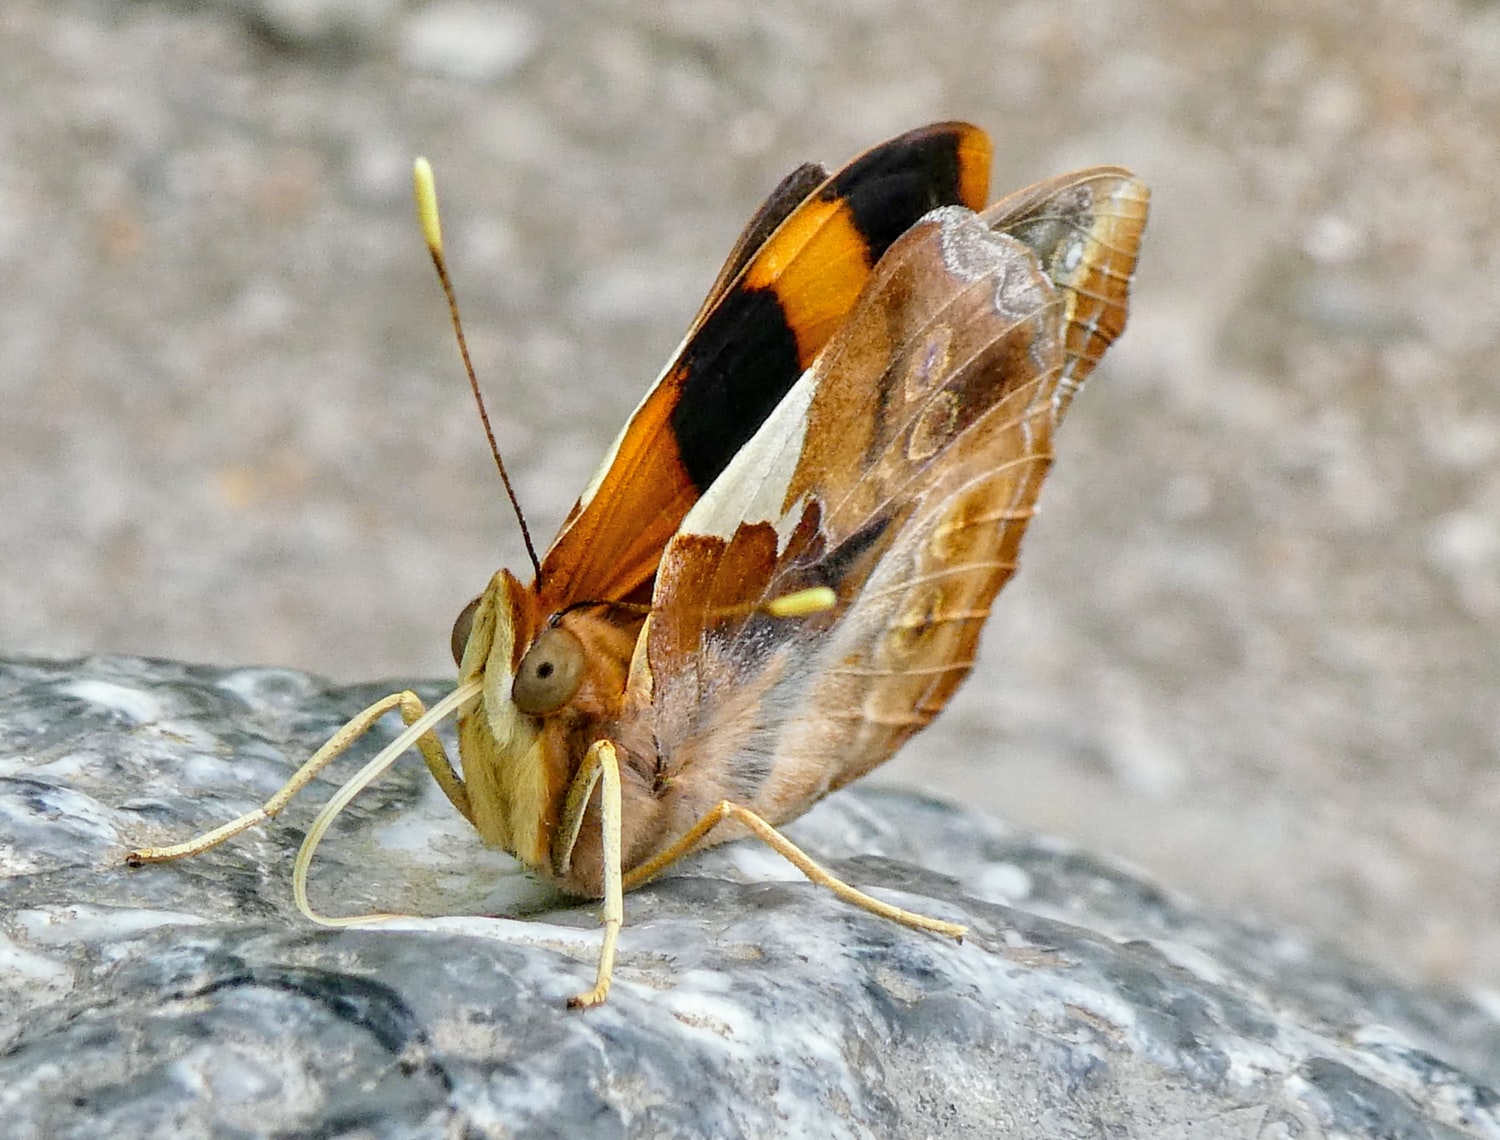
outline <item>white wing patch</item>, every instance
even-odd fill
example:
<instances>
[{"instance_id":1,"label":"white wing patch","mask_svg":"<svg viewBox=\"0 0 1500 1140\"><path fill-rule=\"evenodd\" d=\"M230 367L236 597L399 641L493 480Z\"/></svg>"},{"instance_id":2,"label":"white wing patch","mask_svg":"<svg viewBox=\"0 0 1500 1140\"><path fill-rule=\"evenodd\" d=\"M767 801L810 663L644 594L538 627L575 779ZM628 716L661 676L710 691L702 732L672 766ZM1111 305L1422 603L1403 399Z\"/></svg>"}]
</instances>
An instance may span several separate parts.
<instances>
[{"instance_id":1,"label":"white wing patch","mask_svg":"<svg viewBox=\"0 0 1500 1140\"><path fill-rule=\"evenodd\" d=\"M750 440L737 453L684 518L679 532L730 539L742 523L767 522L776 526L780 546L784 545L801 512L786 510L785 497L802 454L814 390L814 368L806 370Z\"/></svg>"}]
</instances>

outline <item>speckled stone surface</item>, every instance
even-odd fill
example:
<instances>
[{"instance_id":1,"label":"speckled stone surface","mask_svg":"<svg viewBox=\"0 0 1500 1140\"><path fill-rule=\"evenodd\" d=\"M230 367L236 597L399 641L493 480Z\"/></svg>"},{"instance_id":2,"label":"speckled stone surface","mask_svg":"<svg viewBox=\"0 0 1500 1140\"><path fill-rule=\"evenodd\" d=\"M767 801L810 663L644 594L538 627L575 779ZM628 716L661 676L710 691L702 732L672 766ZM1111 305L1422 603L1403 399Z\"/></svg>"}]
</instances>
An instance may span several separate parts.
<instances>
[{"instance_id":1,"label":"speckled stone surface","mask_svg":"<svg viewBox=\"0 0 1500 1140\"><path fill-rule=\"evenodd\" d=\"M193 861L129 871L120 862L127 845L178 838L259 803L340 722L385 689L332 686L293 671L204 669L121 657L0 664L0 1115L5 1136L801 1136L1500 1137L1500 1012L1459 996L1414 991L1296 941L1217 918L1098 858L915 796L856 790L836 796L789 830L837 872L893 901L972 926L963 946L905 930L839 904L754 844L733 844L630 896L614 995L603 1009L569 1014L561 1002L588 983L599 935L595 908L551 897L501 856L479 849L414 760L364 796L319 854L313 897L327 910L380 908L474 915L337 931L310 928L290 904L289 864L313 805L298 802L280 821ZM329 777L345 776L383 733Z\"/></svg>"}]
</instances>

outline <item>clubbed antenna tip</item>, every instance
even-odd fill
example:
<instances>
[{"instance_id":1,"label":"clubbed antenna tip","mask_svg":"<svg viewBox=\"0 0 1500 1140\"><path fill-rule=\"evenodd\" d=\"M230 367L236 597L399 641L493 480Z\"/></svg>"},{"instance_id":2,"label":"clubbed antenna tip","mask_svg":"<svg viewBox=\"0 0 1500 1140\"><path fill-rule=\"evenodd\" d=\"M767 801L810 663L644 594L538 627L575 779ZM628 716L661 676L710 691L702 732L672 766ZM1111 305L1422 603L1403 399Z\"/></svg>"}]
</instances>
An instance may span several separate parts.
<instances>
[{"instance_id":1,"label":"clubbed antenna tip","mask_svg":"<svg viewBox=\"0 0 1500 1140\"><path fill-rule=\"evenodd\" d=\"M431 165L425 158L419 157L414 161L413 182L419 222L446 298L463 363L491 451L519 524L525 546L540 586L541 566L525 518L503 463L478 384L463 331L458 306L445 261L434 177Z\"/></svg>"}]
</instances>

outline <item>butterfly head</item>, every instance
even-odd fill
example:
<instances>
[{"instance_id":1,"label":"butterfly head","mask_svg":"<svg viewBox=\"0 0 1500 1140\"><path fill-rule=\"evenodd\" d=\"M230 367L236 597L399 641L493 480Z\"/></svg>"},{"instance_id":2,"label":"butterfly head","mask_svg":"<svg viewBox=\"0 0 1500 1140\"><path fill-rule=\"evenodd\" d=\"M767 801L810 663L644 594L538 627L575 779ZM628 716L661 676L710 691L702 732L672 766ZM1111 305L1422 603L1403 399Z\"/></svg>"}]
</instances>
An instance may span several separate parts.
<instances>
[{"instance_id":1,"label":"butterfly head","mask_svg":"<svg viewBox=\"0 0 1500 1140\"><path fill-rule=\"evenodd\" d=\"M460 752L476 828L487 842L503 848L534 869L546 872L558 862L553 847L577 757L576 738L584 725L596 726L618 717L643 617L589 606L549 614L535 591L503 569L459 616L452 637L461 683L480 682L481 698L458 718Z\"/></svg>"},{"instance_id":2,"label":"butterfly head","mask_svg":"<svg viewBox=\"0 0 1500 1140\"><path fill-rule=\"evenodd\" d=\"M556 621L546 624L524 648L512 671L511 700L521 713L539 718L559 711L571 701L583 684L586 661L585 648L577 633ZM518 583L506 572L509 582L498 587L492 582L490 590L472 600L460 614L453 627L451 645L455 661L466 678L488 673L495 644L496 616L503 611L514 614L516 607L503 605L505 598ZM479 624L480 638L474 637L480 607L489 598L491 603L484 622ZM513 622L507 640L507 652L514 658L517 641ZM475 661L466 666L469 644L475 644Z\"/></svg>"},{"instance_id":3,"label":"butterfly head","mask_svg":"<svg viewBox=\"0 0 1500 1140\"><path fill-rule=\"evenodd\" d=\"M544 718L538 715L540 692L555 700L560 692L556 662L549 670L532 650L541 635L544 655L560 642L541 618L535 595L506 570L496 573L482 594L467 606L454 625L452 642L462 684L477 680L481 685L481 699L458 718L460 752L475 825L485 841L511 853L530 867L544 866L548 860L550 806L561 796L567 774L559 769L557 750ZM564 695L548 713L567 704ZM522 700L515 699L519 681Z\"/></svg>"}]
</instances>

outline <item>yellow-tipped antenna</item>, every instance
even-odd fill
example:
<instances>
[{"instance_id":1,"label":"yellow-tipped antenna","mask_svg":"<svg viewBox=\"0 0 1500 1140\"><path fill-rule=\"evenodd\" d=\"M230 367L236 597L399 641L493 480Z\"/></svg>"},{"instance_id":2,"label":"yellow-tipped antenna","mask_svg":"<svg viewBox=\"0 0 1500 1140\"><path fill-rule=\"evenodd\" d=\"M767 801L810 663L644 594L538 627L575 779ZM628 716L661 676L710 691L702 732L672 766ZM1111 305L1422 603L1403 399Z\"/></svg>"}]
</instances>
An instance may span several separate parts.
<instances>
[{"instance_id":1,"label":"yellow-tipped antenna","mask_svg":"<svg viewBox=\"0 0 1500 1140\"><path fill-rule=\"evenodd\" d=\"M414 161L413 180L419 222L446 298L462 359L492 454L519 523L524 543L540 586L541 566L524 515L502 460L479 387L462 328L456 296L446 267L434 178L430 163L422 156Z\"/></svg>"}]
</instances>

